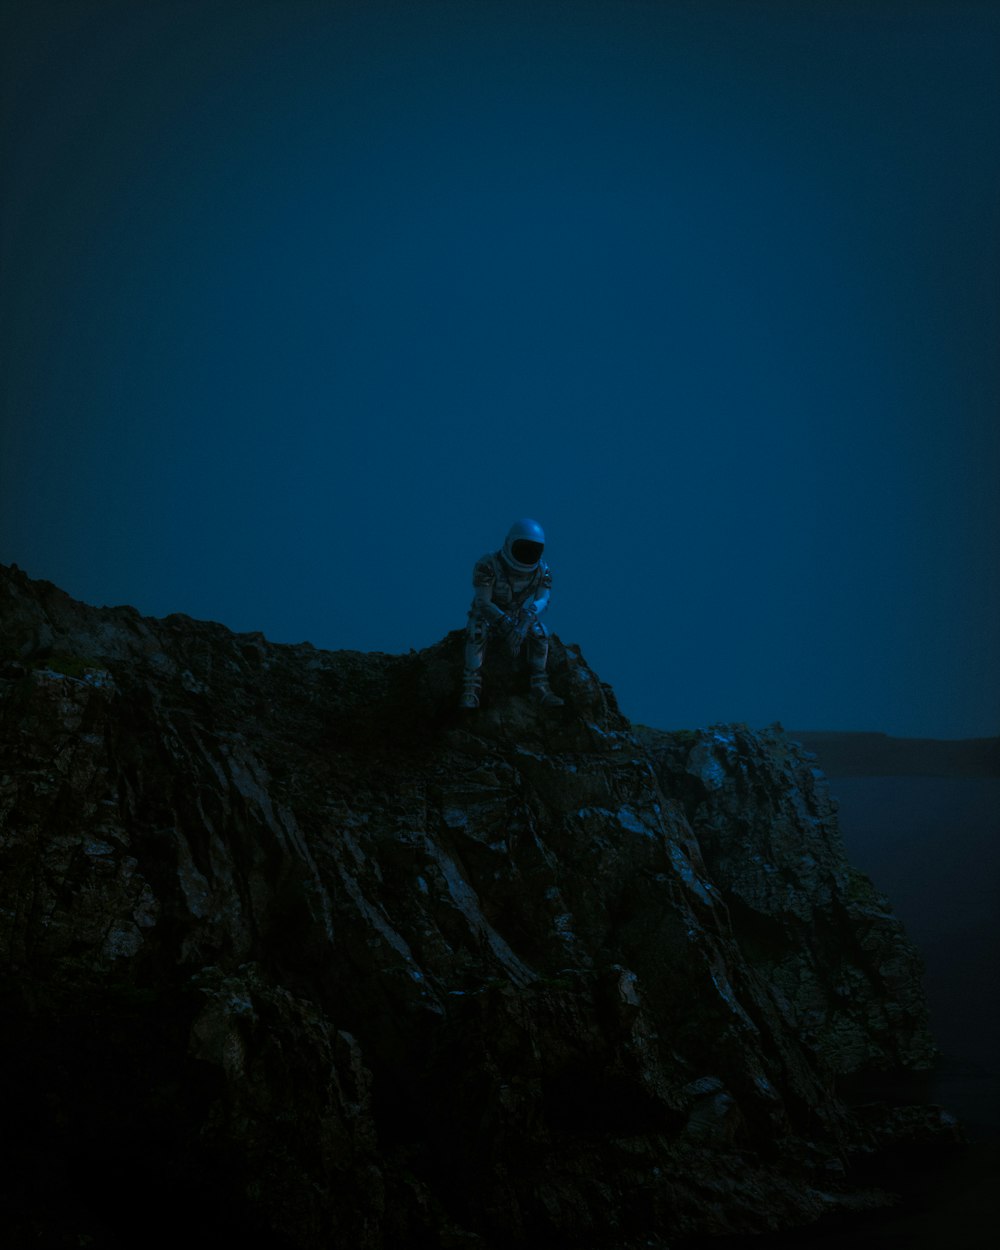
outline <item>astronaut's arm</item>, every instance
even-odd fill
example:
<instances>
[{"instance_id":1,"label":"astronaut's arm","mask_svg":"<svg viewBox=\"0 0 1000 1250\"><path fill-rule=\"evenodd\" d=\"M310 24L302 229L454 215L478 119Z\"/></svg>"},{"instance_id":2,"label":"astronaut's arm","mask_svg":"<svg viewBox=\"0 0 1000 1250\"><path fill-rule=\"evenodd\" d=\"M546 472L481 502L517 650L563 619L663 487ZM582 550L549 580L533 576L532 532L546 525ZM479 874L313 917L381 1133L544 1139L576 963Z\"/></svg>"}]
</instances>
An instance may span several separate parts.
<instances>
[{"instance_id":1,"label":"astronaut's arm","mask_svg":"<svg viewBox=\"0 0 1000 1250\"><path fill-rule=\"evenodd\" d=\"M494 570L487 559L483 559L475 565L473 573L473 587L474 591L473 610L492 624L505 621L509 619L500 607L493 602L493 590L495 578Z\"/></svg>"},{"instance_id":2,"label":"astronaut's arm","mask_svg":"<svg viewBox=\"0 0 1000 1250\"><path fill-rule=\"evenodd\" d=\"M492 601L492 584L482 585L476 584L474 590L474 605L478 612L494 623L507 619L506 615L499 606Z\"/></svg>"},{"instance_id":3,"label":"astronaut's arm","mask_svg":"<svg viewBox=\"0 0 1000 1250\"><path fill-rule=\"evenodd\" d=\"M546 587L530 605L530 610L536 617L541 615L548 606L550 595L550 591Z\"/></svg>"},{"instance_id":4,"label":"astronaut's arm","mask_svg":"<svg viewBox=\"0 0 1000 1250\"><path fill-rule=\"evenodd\" d=\"M550 598L552 581L551 573L546 566L539 593L532 603L530 609L534 616L538 617L543 613L548 606Z\"/></svg>"}]
</instances>

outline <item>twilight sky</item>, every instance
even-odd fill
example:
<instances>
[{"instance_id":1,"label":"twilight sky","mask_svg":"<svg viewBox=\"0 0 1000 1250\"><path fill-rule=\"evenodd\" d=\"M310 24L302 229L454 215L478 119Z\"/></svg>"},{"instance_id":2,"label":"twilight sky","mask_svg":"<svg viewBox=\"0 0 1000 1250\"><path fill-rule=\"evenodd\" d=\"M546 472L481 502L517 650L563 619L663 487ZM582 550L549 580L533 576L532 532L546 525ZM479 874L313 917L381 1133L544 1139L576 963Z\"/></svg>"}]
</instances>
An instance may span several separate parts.
<instances>
[{"instance_id":1,"label":"twilight sky","mask_svg":"<svg viewBox=\"0 0 1000 1250\"><path fill-rule=\"evenodd\" d=\"M534 0L344 0L9 0L3 7L0 557L92 604L130 603L151 616L180 611L287 642L393 652L426 646L464 623L472 564L523 514L543 522L556 583L548 624L614 686L627 716L668 729L725 720L939 737L1000 734L1000 5L964 0Z\"/></svg>"}]
</instances>

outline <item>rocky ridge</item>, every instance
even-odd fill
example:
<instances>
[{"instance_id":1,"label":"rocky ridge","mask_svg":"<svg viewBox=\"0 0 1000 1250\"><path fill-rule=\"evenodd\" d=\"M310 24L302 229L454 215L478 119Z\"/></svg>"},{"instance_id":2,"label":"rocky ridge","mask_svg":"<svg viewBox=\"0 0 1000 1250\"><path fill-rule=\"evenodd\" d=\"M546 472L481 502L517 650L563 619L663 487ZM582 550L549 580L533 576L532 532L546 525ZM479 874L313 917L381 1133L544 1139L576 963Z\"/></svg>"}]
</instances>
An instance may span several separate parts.
<instances>
[{"instance_id":1,"label":"rocky ridge","mask_svg":"<svg viewBox=\"0 0 1000 1250\"><path fill-rule=\"evenodd\" d=\"M176 1239L195 1219L203 1230L279 1248L453 1246L680 1247L690 1239L784 1228L888 1200L864 1180L865 1164L894 1143L953 1137L954 1127L937 1109L852 1108L837 1092L840 1079L869 1069L918 1070L933 1061L917 958L886 901L845 859L825 781L814 761L780 731L728 726L671 734L630 725L576 647L553 641L550 676L566 707L542 713L522 695L523 677L493 661L489 705L464 719L454 709L462 636L399 657L281 645L178 615L151 621L129 608L95 609L0 565L0 1021L6 1058L2 1079L9 1154L0 1183L0 1223L14 1244L111 1247Z\"/></svg>"}]
</instances>

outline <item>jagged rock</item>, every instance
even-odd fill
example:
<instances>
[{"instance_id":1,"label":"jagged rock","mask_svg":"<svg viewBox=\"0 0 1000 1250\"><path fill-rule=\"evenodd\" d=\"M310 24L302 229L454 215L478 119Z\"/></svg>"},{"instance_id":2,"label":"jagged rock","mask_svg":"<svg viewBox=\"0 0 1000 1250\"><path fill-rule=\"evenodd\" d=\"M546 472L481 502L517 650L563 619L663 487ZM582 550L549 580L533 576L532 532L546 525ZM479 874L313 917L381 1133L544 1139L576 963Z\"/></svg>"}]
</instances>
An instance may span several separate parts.
<instances>
[{"instance_id":1,"label":"jagged rock","mask_svg":"<svg viewBox=\"0 0 1000 1250\"><path fill-rule=\"evenodd\" d=\"M0 569L0 934L7 1141L17 1144L5 1171L9 1244L131 1246L140 1213L143 1240L175 1240L197 1217L200 1229L278 1247L587 1246L675 1245L680 1237L778 1229L883 1199L852 1182L851 1157L932 1123L932 1114L865 1119L836 1096L836 1076L872 1066L916 1068L931 1061L917 959L883 898L845 861L824 780L781 732L729 727L673 735L631 727L576 648L553 640L550 675L565 708L538 709L513 666L493 663L481 711L456 711L462 635L402 657L286 646L181 616L149 621L128 608L91 609L14 569Z\"/></svg>"},{"instance_id":2,"label":"jagged rock","mask_svg":"<svg viewBox=\"0 0 1000 1250\"><path fill-rule=\"evenodd\" d=\"M639 732L653 759L662 789L683 796L684 812L704 858L708 876L722 888L739 947L763 980L776 1006L802 1042L841 1075L867 1068L927 1068L936 1054L926 1032L926 1008L920 980L920 966L888 902L846 859L825 777L778 727L753 733L744 726L718 726L699 733L672 735L642 728Z\"/></svg>"}]
</instances>

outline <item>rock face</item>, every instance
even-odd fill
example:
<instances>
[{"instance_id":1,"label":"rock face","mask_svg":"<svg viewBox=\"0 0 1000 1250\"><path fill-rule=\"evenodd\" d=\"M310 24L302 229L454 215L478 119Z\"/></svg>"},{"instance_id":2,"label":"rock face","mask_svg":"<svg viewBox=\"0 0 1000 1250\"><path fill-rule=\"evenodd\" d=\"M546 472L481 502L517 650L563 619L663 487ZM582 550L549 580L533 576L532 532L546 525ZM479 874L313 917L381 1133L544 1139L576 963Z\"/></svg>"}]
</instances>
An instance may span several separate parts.
<instances>
[{"instance_id":1,"label":"rock face","mask_svg":"<svg viewBox=\"0 0 1000 1250\"><path fill-rule=\"evenodd\" d=\"M934 1112L892 1117L852 1110L837 1094L837 1077L871 1068L916 1069L931 1063L918 961L884 899L845 861L823 777L781 732L731 727L671 734L631 727L575 647L554 643L549 671L566 707L542 713L524 697L523 677L491 662L488 706L464 719L454 709L462 636L401 657L285 646L180 616L150 621L128 608L93 610L16 570L0 568L0 958L6 1150L0 1213L5 1244L113 1247L174 1240L188 1229L275 1247L678 1246L687 1237L768 1231L881 1200L858 1182L856 1159L885 1146L895 1123L941 1124Z\"/></svg>"}]
</instances>

